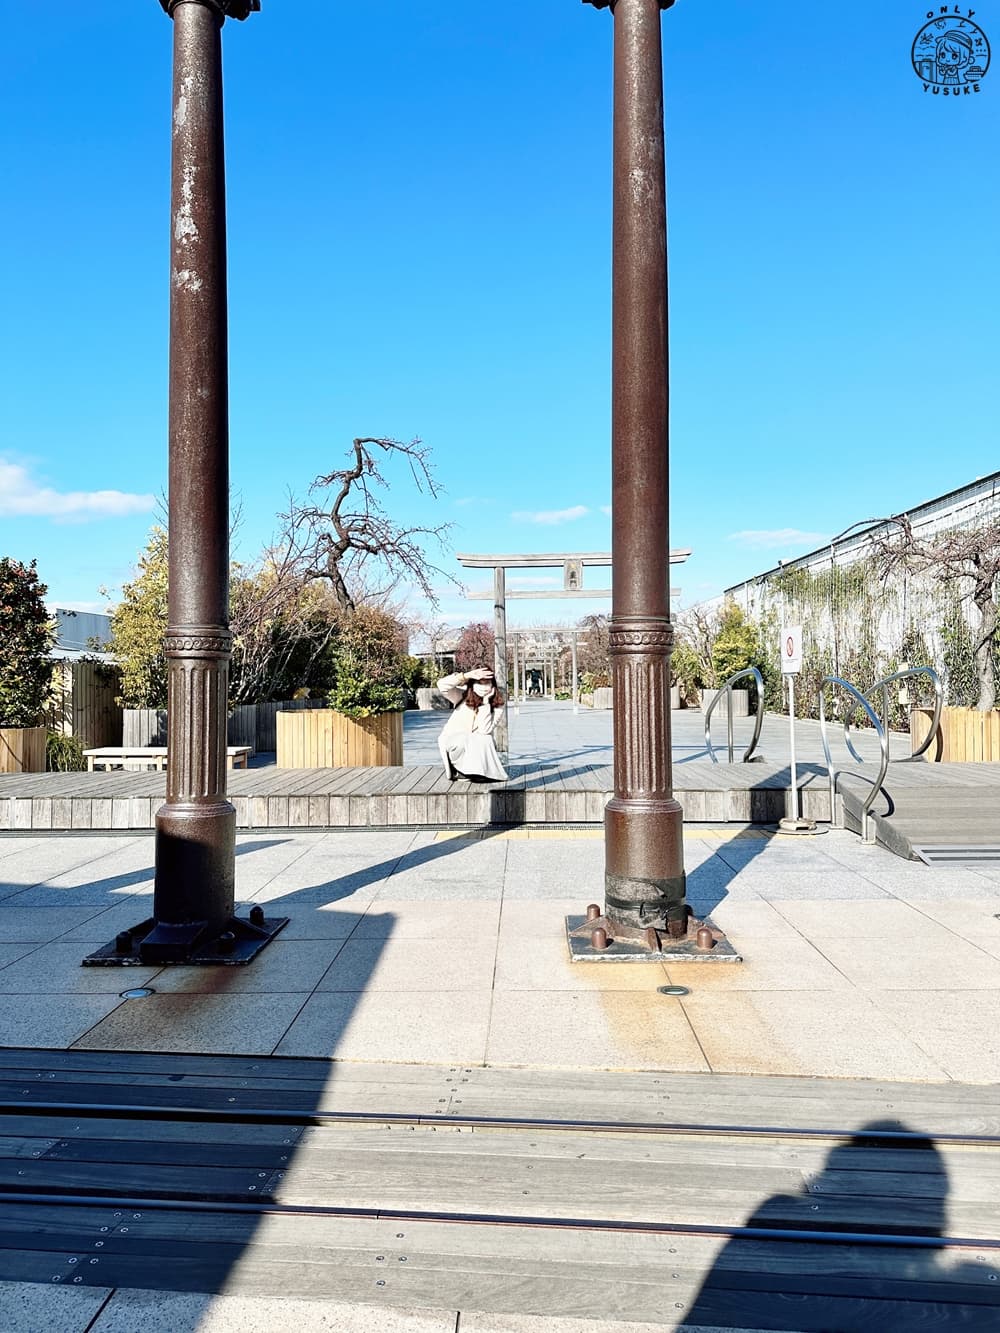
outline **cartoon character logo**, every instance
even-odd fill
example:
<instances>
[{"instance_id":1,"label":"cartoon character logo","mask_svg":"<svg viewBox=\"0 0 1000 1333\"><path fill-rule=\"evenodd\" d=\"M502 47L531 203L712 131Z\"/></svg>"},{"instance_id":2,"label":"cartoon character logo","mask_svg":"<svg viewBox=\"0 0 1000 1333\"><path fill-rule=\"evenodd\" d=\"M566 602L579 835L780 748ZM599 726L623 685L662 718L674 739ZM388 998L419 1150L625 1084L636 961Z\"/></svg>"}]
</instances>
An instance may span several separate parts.
<instances>
[{"instance_id":1,"label":"cartoon character logo","mask_svg":"<svg viewBox=\"0 0 1000 1333\"><path fill-rule=\"evenodd\" d=\"M969 16L963 17L959 6L942 6L937 14L928 13L928 21L920 28L913 42L911 57L914 70L923 83L925 91L956 95L979 91L979 85L988 70L990 59L990 47L984 32Z\"/></svg>"}]
</instances>

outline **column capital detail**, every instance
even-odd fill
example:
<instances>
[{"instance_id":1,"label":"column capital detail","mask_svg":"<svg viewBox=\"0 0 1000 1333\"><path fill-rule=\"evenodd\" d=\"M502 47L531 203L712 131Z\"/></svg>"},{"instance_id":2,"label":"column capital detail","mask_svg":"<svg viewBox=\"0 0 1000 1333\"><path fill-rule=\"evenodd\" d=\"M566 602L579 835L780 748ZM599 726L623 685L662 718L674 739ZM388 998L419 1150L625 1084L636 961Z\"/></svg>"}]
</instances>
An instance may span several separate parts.
<instances>
[{"instance_id":1,"label":"column capital detail","mask_svg":"<svg viewBox=\"0 0 1000 1333\"><path fill-rule=\"evenodd\" d=\"M609 632L609 647L612 654L622 654L668 652L672 646L674 635L672 625L668 617L613 617Z\"/></svg>"},{"instance_id":2,"label":"column capital detail","mask_svg":"<svg viewBox=\"0 0 1000 1333\"><path fill-rule=\"evenodd\" d=\"M614 11L616 0L583 0L583 3L592 5L597 8L609 8ZM665 10L669 8L674 4L674 0L659 0L659 6L661 10Z\"/></svg>"},{"instance_id":3,"label":"column capital detail","mask_svg":"<svg viewBox=\"0 0 1000 1333\"><path fill-rule=\"evenodd\" d=\"M261 0L159 0L162 6L169 16L173 17L175 9L182 3L198 3L214 11L222 22L228 17L244 21L251 13L260 11L261 5Z\"/></svg>"},{"instance_id":4,"label":"column capital detail","mask_svg":"<svg viewBox=\"0 0 1000 1333\"><path fill-rule=\"evenodd\" d=\"M232 641L232 635L226 628L217 626L172 626L164 637L164 650L167 656L185 656L189 655L217 657L230 655Z\"/></svg>"}]
</instances>

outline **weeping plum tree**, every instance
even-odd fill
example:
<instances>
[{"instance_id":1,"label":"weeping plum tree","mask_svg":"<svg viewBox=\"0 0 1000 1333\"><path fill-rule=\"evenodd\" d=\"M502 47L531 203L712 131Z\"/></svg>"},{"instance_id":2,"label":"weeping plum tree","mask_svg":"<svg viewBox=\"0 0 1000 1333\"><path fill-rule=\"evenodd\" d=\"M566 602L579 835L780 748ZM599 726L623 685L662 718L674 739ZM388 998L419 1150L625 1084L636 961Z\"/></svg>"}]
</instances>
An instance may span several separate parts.
<instances>
[{"instance_id":1,"label":"weeping plum tree","mask_svg":"<svg viewBox=\"0 0 1000 1333\"><path fill-rule=\"evenodd\" d=\"M428 547L435 544L443 549L451 524L405 526L390 517L379 494L390 487L380 467L383 462L405 460L417 491L436 499L442 490L434 477L429 448L418 437L407 443L386 437L354 438L348 465L317 477L309 491L318 499L309 504L292 503L287 514L283 544L296 560L303 579L326 579L341 610L351 611L363 600L382 604L402 582L411 581L433 607L438 603L432 579L433 575L457 582L429 558Z\"/></svg>"},{"instance_id":2,"label":"weeping plum tree","mask_svg":"<svg viewBox=\"0 0 1000 1333\"><path fill-rule=\"evenodd\" d=\"M872 538L875 561L884 579L900 568L926 574L953 589L961 600L970 601L978 613L978 624L972 626L973 653L978 681L978 710L988 711L996 707L998 694L996 647L1000 616L998 612L997 589L1000 576L1000 522L996 521L973 528L954 529L923 538L916 535L908 517L903 515L894 520L896 530Z\"/></svg>"}]
</instances>

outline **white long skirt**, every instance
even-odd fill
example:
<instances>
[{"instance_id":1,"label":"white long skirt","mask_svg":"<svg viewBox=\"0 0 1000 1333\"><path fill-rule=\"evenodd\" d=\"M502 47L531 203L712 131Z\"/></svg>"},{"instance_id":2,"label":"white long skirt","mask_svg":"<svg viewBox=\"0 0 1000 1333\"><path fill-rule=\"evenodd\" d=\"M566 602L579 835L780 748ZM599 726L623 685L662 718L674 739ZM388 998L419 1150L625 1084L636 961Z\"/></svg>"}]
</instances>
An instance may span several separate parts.
<instances>
[{"instance_id":1,"label":"white long skirt","mask_svg":"<svg viewBox=\"0 0 1000 1333\"><path fill-rule=\"evenodd\" d=\"M443 733L439 738L438 744L446 772L450 778L452 768L469 777L479 777L494 781L508 781L508 775L502 765L492 736L474 730L473 732L448 735Z\"/></svg>"}]
</instances>

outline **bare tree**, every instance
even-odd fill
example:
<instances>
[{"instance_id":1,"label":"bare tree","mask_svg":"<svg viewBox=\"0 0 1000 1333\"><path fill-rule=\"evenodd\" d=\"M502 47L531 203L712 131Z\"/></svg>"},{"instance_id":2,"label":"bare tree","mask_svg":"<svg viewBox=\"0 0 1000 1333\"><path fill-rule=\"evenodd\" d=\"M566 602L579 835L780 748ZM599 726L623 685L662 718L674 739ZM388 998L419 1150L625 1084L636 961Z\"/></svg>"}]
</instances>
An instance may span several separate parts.
<instances>
[{"instance_id":1,"label":"bare tree","mask_svg":"<svg viewBox=\"0 0 1000 1333\"><path fill-rule=\"evenodd\" d=\"M581 674L586 674L611 684L610 643L610 620L606 614L590 614L580 619L579 628L584 632L581 636L578 648L578 668Z\"/></svg>"},{"instance_id":2,"label":"bare tree","mask_svg":"<svg viewBox=\"0 0 1000 1333\"><path fill-rule=\"evenodd\" d=\"M871 542L875 562L884 580L899 569L928 574L939 582L956 585L961 600L971 600L979 615L979 624L973 628L973 648L980 689L977 707L981 712L993 709L997 702L997 685L994 653L998 624L997 583L1000 576L1000 522L995 521L975 528L953 529L923 539L916 535L907 515L894 518L895 531L872 535Z\"/></svg>"},{"instance_id":3,"label":"bare tree","mask_svg":"<svg viewBox=\"0 0 1000 1333\"><path fill-rule=\"evenodd\" d=\"M434 607L439 603L430 578L436 574L458 585L455 577L431 563L426 548L433 541L443 549L452 524L401 527L387 514L378 492L390 488L379 467L381 456L406 459L416 488L436 499L441 489L433 475L429 449L418 437L407 443L384 437L354 438L350 465L316 477L309 494L323 497L312 504L299 505L293 499L283 519L287 523L283 541L303 580L326 579L341 610L354 610L359 600L359 583L364 585L367 600L383 601L405 581L411 581Z\"/></svg>"},{"instance_id":4,"label":"bare tree","mask_svg":"<svg viewBox=\"0 0 1000 1333\"><path fill-rule=\"evenodd\" d=\"M233 652L230 679L230 702L243 703L286 697L306 685L323 687L326 683L321 663L338 630L339 608L328 586L319 580L303 581L288 550L280 546L269 549L253 568L234 566L231 577L230 622L233 635Z\"/></svg>"},{"instance_id":5,"label":"bare tree","mask_svg":"<svg viewBox=\"0 0 1000 1333\"><path fill-rule=\"evenodd\" d=\"M492 667L495 651L495 638L493 628L485 622L477 622L462 628L455 650L455 660L458 670L468 670L486 665Z\"/></svg>"}]
</instances>

